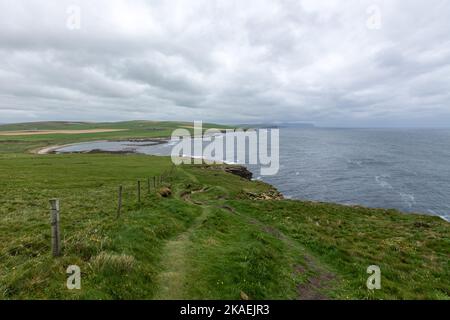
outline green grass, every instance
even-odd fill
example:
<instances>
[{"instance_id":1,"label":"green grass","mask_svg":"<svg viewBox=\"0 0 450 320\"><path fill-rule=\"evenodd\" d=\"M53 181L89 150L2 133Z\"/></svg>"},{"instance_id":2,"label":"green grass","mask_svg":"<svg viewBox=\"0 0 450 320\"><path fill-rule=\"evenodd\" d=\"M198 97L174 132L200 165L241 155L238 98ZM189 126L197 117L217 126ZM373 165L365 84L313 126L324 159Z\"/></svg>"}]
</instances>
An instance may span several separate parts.
<instances>
[{"instance_id":1,"label":"green grass","mask_svg":"<svg viewBox=\"0 0 450 320\"><path fill-rule=\"evenodd\" d=\"M5 131L47 130L79 130L102 129L123 129L127 131L106 132L73 134L65 134L61 133L57 134L34 135L22 136L4 136L0 135L0 154L5 153L21 153L31 151L35 149L57 144L59 145L86 141L103 140L122 140L136 138L150 138L169 137L176 128L184 128L192 131L192 123L184 122L166 122L144 121L129 121L127 122L105 123L88 123L78 122L74 123L68 122L46 122L15 124L0 125L0 132ZM203 129L213 128L222 129L226 129L231 127L222 125L203 123Z\"/></svg>"},{"instance_id":2,"label":"green grass","mask_svg":"<svg viewBox=\"0 0 450 320\"><path fill-rule=\"evenodd\" d=\"M146 179L172 170L170 158L138 155L81 154L61 155L36 155L23 152L32 147L65 142L68 137L13 137L16 141L0 142L0 299L240 299L243 293L251 299L292 299L314 297L341 299L450 299L450 231L448 223L436 217L405 214L396 211L287 200L275 201L249 200L248 193L270 193L273 187L261 182L249 181L224 172L220 166L178 166L163 184L172 190L172 196L163 199L154 188L147 192ZM61 225L63 244L63 256L52 259L50 252L49 198L59 198L61 202ZM375 264L382 268L382 290L370 291L366 288L367 267ZM77 264L82 270L82 289L70 291L66 287L66 267ZM121 217L117 218L117 194L119 185L124 186L123 210ZM136 180L142 180L142 203L137 203ZM138 129L133 137L146 137ZM7 130L24 130L19 126ZM86 139L78 136L69 139Z\"/></svg>"},{"instance_id":3,"label":"green grass","mask_svg":"<svg viewBox=\"0 0 450 320\"><path fill-rule=\"evenodd\" d=\"M393 210L381 210L349 207L330 204L312 203L286 200L281 202L230 201L228 204L243 213L257 218L263 222L272 225L304 247L345 279L336 294L337 298L424 299L448 299L450 295L450 275L449 260L450 236L448 223L437 217L402 214ZM382 290L371 292L366 289L365 282L367 278L366 270L369 265L379 265L382 273Z\"/></svg>"}]
</instances>

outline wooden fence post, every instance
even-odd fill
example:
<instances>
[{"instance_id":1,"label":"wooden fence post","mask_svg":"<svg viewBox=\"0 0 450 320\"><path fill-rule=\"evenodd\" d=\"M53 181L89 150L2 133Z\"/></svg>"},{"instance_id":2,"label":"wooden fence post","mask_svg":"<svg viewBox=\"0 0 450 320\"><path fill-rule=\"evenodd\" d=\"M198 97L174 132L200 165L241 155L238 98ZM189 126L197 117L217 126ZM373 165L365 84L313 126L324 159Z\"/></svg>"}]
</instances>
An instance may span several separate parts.
<instances>
[{"instance_id":1,"label":"wooden fence post","mask_svg":"<svg viewBox=\"0 0 450 320\"><path fill-rule=\"evenodd\" d=\"M141 200L141 181L139 180L138 179L137 186L138 201L140 204Z\"/></svg>"},{"instance_id":2,"label":"wooden fence post","mask_svg":"<svg viewBox=\"0 0 450 320\"><path fill-rule=\"evenodd\" d=\"M61 239L59 223L60 219L60 204L59 199L52 199L50 200L51 210L51 231L52 253L53 257L57 257L61 255Z\"/></svg>"},{"instance_id":3,"label":"wooden fence post","mask_svg":"<svg viewBox=\"0 0 450 320\"><path fill-rule=\"evenodd\" d=\"M150 195L151 189L151 184L150 177L148 177L147 182L148 195L149 193Z\"/></svg>"},{"instance_id":4,"label":"wooden fence post","mask_svg":"<svg viewBox=\"0 0 450 320\"><path fill-rule=\"evenodd\" d=\"M121 186L119 186L118 202L118 206L117 217L119 218L121 214L122 204L122 199L123 187Z\"/></svg>"}]
</instances>

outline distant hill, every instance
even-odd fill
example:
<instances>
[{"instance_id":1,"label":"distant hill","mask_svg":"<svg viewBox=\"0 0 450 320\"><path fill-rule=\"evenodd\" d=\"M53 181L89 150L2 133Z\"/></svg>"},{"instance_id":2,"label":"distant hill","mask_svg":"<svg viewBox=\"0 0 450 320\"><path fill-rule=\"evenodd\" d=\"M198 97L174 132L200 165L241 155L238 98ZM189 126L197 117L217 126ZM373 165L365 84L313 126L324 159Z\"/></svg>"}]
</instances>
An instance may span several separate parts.
<instances>
[{"instance_id":1,"label":"distant hill","mask_svg":"<svg viewBox=\"0 0 450 320\"><path fill-rule=\"evenodd\" d=\"M314 124L308 123L281 123L277 125L277 126L281 128L314 128L315 126Z\"/></svg>"},{"instance_id":2,"label":"distant hill","mask_svg":"<svg viewBox=\"0 0 450 320\"><path fill-rule=\"evenodd\" d=\"M262 123L260 124L246 124L238 125L245 128L314 128L315 126L314 124L308 123Z\"/></svg>"},{"instance_id":3,"label":"distant hill","mask_svg":"<svg viewBox=\"0 0 450 320\"><path fill-rule=\"evenodd\" d=\"M83 130L107 128L116 129L130 129L139 130L151 128L166 128L189 127L193 126L192 122L169 121L132 120L134 121L108 122L93 122L71 121L52 121L32 122L9 124L0 124L0 131L9 131L32 130ZM230 127L222 125L205 123L203 125L204 128L216 128L221 129Z\"/></svg>"}]
</instances>

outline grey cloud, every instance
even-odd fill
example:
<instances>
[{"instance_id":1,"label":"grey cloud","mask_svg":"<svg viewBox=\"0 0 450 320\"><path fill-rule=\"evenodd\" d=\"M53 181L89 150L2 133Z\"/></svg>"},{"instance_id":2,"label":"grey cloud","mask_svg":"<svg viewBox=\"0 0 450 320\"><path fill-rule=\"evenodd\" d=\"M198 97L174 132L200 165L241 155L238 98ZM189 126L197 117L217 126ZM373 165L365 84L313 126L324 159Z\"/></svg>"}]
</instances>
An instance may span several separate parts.
<instances>
[{"instance_id":1,"label":"grey cloud","mask_svg":"<svg viewBox=\"0 0 450 320\"><path fill-rule=\"evenodd\" d=\"M448 35L450 28L450 3L444 0L420 1L381 0L363 1L264 0L230 1L195 0L189 1L171 0L167 1L121 0L76 1L81 9L81 30L69 30L66 26L68 8L73 1L1 0L0 5L0 122L47 120L115 120L139 118L170 120L196 120L230 122L308 121L321 125L377 126L388 124L405 126L414 125L442 125L450 121L450 41ZM367 29L367 7L377 4L381 13L381 30Z\"/></svg>"}]
</instances>

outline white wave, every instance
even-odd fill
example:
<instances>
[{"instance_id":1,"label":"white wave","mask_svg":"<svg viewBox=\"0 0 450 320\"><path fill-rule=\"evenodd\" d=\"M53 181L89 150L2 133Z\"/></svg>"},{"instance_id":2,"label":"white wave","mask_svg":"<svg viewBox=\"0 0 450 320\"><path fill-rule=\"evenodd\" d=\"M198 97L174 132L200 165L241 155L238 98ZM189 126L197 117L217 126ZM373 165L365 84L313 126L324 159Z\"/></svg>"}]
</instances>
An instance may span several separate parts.
<instances>
[{"instance_id":1,"label":"white wave","mask_svg":"<svg viewBox=\"0 0 450 320\"><path fill-rule=\"evenodd\" d=\"M377 176L375 177L375 181L382 187L384 188L393 189L392 185L390 184L386 181L384 180L390 177L389 175L380 175L382 176Z\"/></svg>"},{"instance_id":2,"label":"white wave","mask_svg":"<svg viewBox=\"0 0 450 320\"><path fill-rule=\"evenodd\" d=\"M354 160L351 159L347 160L347 163L350 164L355 165L359 167L362 167L363 161L361 160Z\"/></svg>"},{"instance_id":3,"label":"white wave","mask_svg":"<svg viewBox=\"0 0 450 320\"><path fill-rule=\"evenodd\" d=\"M448 222L450 222L450 215L444 215L438 214L436 211L429 209L426 211L432 214L432 215L437 216L444 220Z\"/></svg>"}]
</instances>

